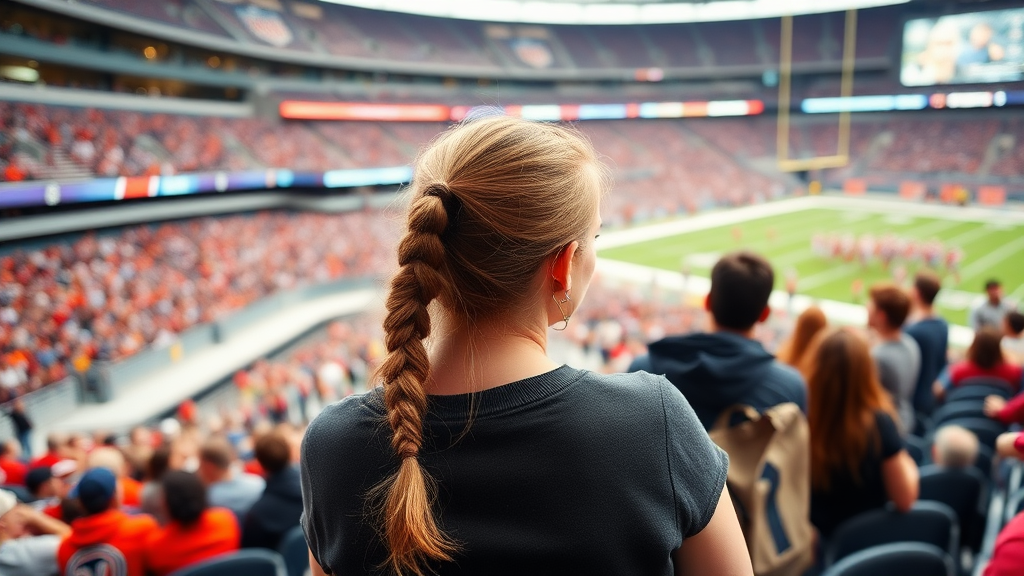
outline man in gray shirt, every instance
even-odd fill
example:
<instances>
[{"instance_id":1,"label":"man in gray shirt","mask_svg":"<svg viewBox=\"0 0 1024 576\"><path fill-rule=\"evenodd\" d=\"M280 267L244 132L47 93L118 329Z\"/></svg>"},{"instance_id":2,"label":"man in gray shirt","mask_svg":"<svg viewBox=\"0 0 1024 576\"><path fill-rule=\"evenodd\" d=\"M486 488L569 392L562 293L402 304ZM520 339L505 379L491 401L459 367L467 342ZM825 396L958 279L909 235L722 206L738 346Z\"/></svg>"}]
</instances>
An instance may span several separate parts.
<instances>
[{"instance_id":1,"label":"man in gray shirt","mask_svg":"<svg viewBox=\"0 0 1024 576\"><path fill-rule=\"evenodd\" d=\"M895 284L883 283L872 287L867 307L869 327L875 330L880 342L872 348L872 355L876 363L881 384L891 395L900 417L900 433L905 436L913 432L915 426L914 395L921 364L921 353L917 342L901 330L909 312L910 302L908 295Z\"/></svg>"},{"instance_id":2,"label":"man in gray shirt","mask_svg":"<svg viewBox=\"0 0 1024 576\"><path fill-rule=\"evenodd\" d=\"M1014 309L1012 305L1003 299L1002 286L998 280L992 279L986 282L985 287L987 298L973 307L970 312L969 319L970 327L976 331L984 327L1002 329L1004 316Z\"/></svg>"},{"instance_id":3,"label":"man in gray shirt","mask_svg":"<svg viewBox=\"0 0 1024 576\"><path fill-rule=\"evenodd\" d=\"M266 482L258 476L242 472L239 468L235 451L229 442L221 437L213 437L202 445L199 456L199 467L196 473L207 487L207 497L211 506L221 506L233 511L241 526L250 508L263 494Z\"/></svg>"}]
</instances>

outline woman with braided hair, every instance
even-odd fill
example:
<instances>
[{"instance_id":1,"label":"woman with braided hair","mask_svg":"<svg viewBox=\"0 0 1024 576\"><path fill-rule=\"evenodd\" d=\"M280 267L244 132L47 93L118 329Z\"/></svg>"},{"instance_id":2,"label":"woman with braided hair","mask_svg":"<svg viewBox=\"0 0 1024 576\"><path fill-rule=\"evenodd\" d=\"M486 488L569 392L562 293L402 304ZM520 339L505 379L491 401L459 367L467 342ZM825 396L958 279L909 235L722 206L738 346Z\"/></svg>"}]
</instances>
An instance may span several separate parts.
<instances>
[{"instance_id":1,"label":"woman with braided hair","mask_svg":"<svg viewBox=\"0 0 1024 576\"><path fill-rule=\"evenodd\" d=\"M558 126L502 117L476 120L456 126L436 139L418 158L409 195L407 228L398 248L398 269L391 282L384 325L387 356L376 374L379 387L327 407L310 425L302 445L303 524L313 574L588 574L592 575L749 574L752 570L725 483L728 457L713 445L687 402L666 379L648 374L600 375L555 364L546 354L547 328L564 329L585 295L596 264L595 240L600 230L599 202L607 179L592 147L574 131Z\"/></svg>"}]
</instances>

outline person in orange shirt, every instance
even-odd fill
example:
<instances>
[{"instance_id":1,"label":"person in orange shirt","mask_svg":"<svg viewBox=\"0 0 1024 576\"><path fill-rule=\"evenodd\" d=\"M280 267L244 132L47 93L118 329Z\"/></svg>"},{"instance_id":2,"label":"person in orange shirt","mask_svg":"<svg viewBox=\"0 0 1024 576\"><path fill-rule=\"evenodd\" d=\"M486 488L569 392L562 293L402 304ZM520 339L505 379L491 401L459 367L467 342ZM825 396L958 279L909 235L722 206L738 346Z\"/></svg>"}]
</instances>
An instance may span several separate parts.
<instances>
[{"instance_id":1,"label":"person in orange shirt","mask_svg":"<svg viewBox=\"0 0 1024 576\"><path fill-rule=\"evenodd\" d=\"M93 468L84 473L76 486L69 492L69 497L77 499L86 515L71 522L71 534L61 542L57 554L59 573L66 574L68 563L81 548L104 544L116 550L103 558L111 563L123 561L116 556L122 557L128 576L144 576L144 550L146 542L159 529L156 521L148 515L130 516L121 511L116 475L107 468ZM108 566L109 573L117 573L112 568ZM96 566L95 572L100 573L101 567Z\"/></svg>"},{"instance_id":2,"label":"person in orange shirt","mask_svg":"<svg viewBox=\"0 0 1024 576\"><path fill-rule=\"evenodd\" d=\"M157 576L164 576L179 569L218 555L237 550L240 543L240 528L233 512L225 508L208 507L206 489L203 483L195 474L178 470L167 472L162 480L164 506L170 522L162 529L153 534L145 546L145 563L148 573Z\"/></svg>"}]
</instances>

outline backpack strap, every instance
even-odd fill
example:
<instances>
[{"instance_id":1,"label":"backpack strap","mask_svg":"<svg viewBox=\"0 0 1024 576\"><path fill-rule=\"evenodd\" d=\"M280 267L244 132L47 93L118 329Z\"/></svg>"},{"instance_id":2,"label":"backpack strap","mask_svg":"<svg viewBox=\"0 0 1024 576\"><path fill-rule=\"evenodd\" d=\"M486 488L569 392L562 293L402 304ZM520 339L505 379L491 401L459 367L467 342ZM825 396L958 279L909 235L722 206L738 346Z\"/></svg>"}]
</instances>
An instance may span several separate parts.
<instances>
[{"instance_id":1,"label":"backpack strap","mask_svg":"<svg viewBox=\"0 0 1024 576\"><path fill-rule=\"evenodd\" d=\"M761 418L761 414L751 406L742 404L735 404L722 411L716 419L714 424L711 430L727 429L731 427L730 423L734 415L741 414L748 420L752 422L756 422Z\"/></svg>"}]
</instances>

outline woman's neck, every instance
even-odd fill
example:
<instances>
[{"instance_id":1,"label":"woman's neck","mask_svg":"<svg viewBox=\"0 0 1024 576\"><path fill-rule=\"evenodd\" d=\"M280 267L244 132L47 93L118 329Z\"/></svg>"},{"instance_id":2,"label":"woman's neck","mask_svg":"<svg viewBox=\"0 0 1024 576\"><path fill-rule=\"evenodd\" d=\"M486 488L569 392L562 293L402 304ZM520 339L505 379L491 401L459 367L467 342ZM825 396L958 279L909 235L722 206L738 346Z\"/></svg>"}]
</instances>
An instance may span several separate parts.
<instances>
[{"instance_id":1,"label":"woman's neck","mask_svg":"<svg viewBox=\"0 0 1024 576\"><path fill-rule=\"evenodd\" d=\"M425 386L428 394L441 395L461 394L485 390L548 372L559 366L546 355L547 330L538 327L525 329L506 322L497 321L437 331L437 337L429 348L431 370Z\"/></svg>"}]
</instances>

